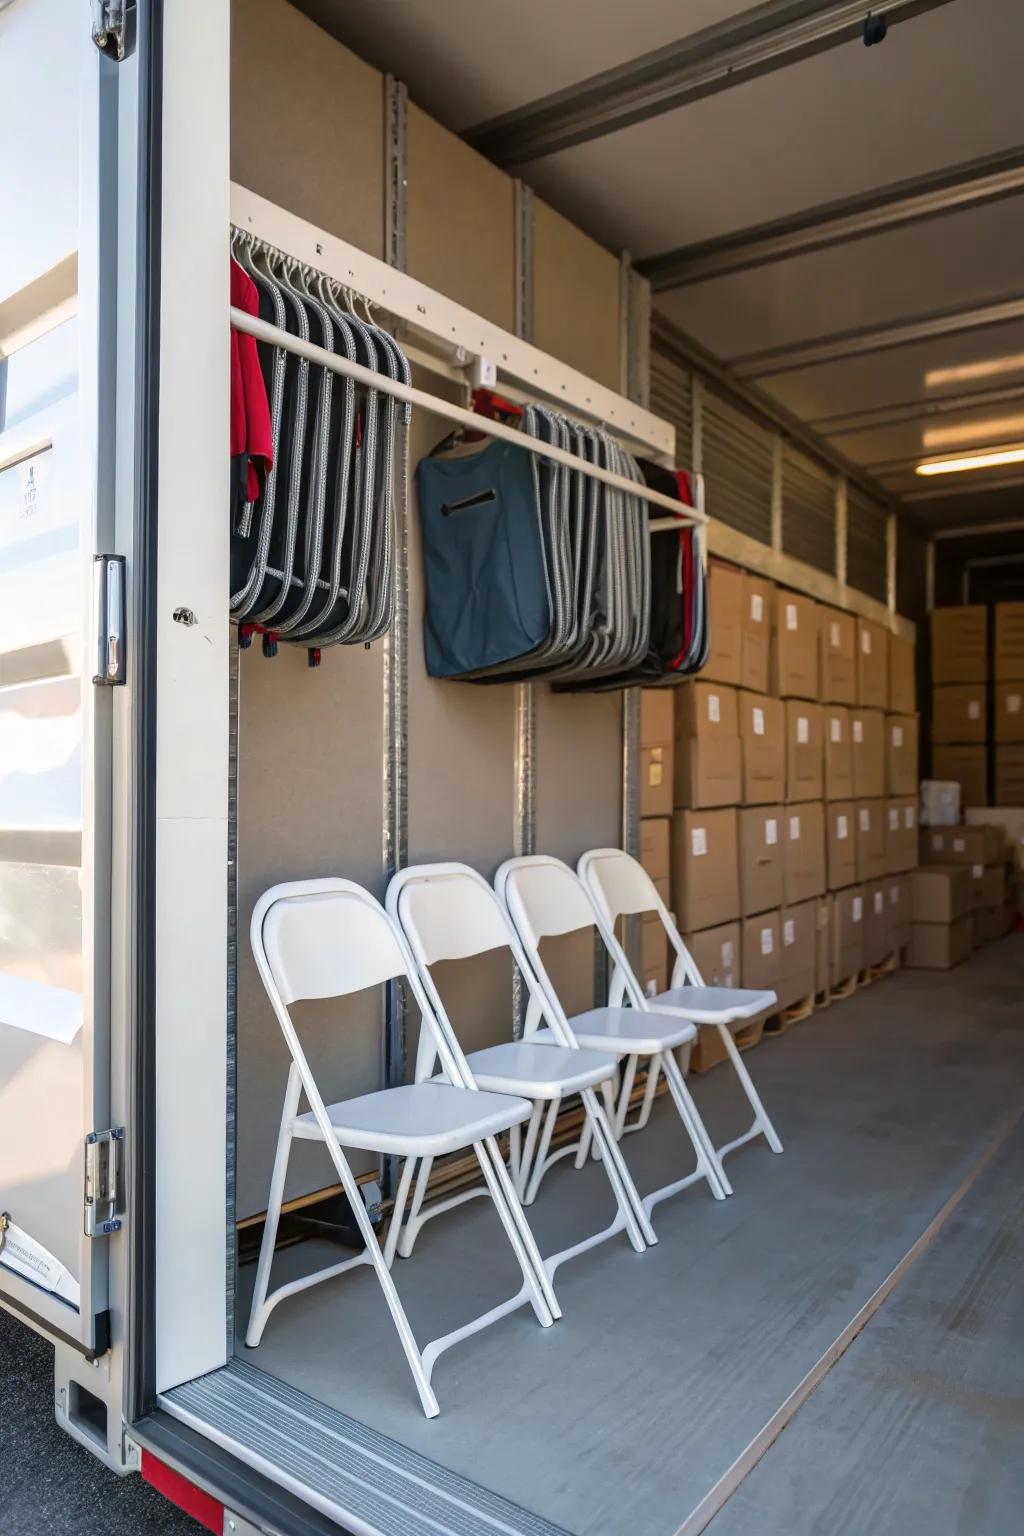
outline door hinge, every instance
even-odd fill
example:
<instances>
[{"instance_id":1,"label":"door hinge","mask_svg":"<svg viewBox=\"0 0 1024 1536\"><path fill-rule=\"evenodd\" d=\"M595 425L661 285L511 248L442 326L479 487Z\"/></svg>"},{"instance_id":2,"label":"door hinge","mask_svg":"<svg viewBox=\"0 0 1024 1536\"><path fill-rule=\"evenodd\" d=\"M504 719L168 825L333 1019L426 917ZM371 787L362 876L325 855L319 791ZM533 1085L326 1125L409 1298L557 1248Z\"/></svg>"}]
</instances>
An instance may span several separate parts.
<instances>
[{"instance_id":1,"label":"door hinge","mask_svg":"<svg viewBox=\"0 0 1024 1536\"><path fill-rule=\"evenodd\" d=\"M118 62L122 62L129 50L129 13L135 11L135 0L91 0L92 21L91 34L95 45L108 56Z\"/></svg>"},{"instance_id":2,"label":"door hinge","mask_svg":"<svg viewBox=\"0 0 1024 1536\"><path fill-rule=\"evenodd\" d=\"M94 556L93 585L95 624L95 667L92 680L96 685L122 686L126 680L125 640L127 619L126 596L126 562L124 556L102 554Z\"/></svg>"},{"instance_id":3,"label":"door hinge","mask_svg":"<svg viewBox=\"0 0 1024 1536\"><path fill-rule=\"evenodd\" d=\"M121 1230L124 1213L124 1173L123 1164L124 1128L113 1128L89 1133L85 1139L84 1220L84 1235L91 1237L106 1236Z\"/></svg>"}]
</instances>

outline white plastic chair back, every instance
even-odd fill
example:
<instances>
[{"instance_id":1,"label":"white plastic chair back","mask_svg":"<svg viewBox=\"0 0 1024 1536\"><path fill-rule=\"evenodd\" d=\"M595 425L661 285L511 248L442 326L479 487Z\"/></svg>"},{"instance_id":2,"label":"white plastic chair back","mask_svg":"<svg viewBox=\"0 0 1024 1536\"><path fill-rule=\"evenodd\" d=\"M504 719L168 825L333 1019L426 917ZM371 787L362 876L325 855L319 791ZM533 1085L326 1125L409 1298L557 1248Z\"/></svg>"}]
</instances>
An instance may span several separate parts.
<instances>
[{"instance_id":1,"label":"white plastic chair back","mask_svg":"<svg viewBox=\"0 0 1024 1536\"><path fill-rule=\"evenodd\" d=\"M618 951L617 962L622 967L628 991L634 991L628 980L636 976L615 936L615 926L619 918L653 913L658 916L675 954L671 985L676 986L686 983L703 986L703 980L649 874L637 860L620 849L596 849L585 853L578 862L579 875L594 902L606 941Z\"/></svg>"}]
</instances>

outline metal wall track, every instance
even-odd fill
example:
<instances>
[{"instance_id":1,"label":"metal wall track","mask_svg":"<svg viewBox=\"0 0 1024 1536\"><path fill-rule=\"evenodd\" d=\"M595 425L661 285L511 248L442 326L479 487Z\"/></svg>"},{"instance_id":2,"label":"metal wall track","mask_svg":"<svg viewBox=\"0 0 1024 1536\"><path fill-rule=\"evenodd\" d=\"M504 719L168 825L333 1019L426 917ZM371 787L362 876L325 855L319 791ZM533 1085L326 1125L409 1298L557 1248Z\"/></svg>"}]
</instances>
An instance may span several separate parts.
<instances>
[{"instance_id":1,"label":"metal wall track","mask_svg":"<svg viewBox=\"0 0 1024 1536\"><path fill-rule=\"evenodd\" d=\"M372 1429L237 1359L219 1370L165 1393L159 1401L166 1412L212 1439L263 1476L299 1495L348 1530L363 1536L570 1536L565 1530L483 1488Z\"/></svg>"}]
</instances>

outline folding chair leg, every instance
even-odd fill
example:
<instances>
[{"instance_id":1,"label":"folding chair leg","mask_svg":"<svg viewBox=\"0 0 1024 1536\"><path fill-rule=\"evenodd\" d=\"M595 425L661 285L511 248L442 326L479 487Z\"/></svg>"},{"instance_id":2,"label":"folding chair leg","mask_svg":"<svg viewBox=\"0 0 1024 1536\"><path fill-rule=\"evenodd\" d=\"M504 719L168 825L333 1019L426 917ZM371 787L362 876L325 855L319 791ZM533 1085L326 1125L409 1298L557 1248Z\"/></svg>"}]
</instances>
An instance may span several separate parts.
<instances>
[{"instance_id":1,"label":"folding chair leg","mask_svg":"<svg viewBox=\"0 0 1024 1536\"><path fill-rule=\"evenodd\" d=\"M544 1102L539 1100L534 1102L533 1109L528 1125L515 1186L518 1196L523 1200L535 1153L539 1128L544 1111Z\"/></svg>"},{"instance_id":2,"label":"folding chair leg","mask_svg":"<svg viewBox=\"0 0 1024 1536\"><path fill-rule=\"evenodd\" d=\"M589 1122L593 1125L594 1140L600 1143L607 1174L623 1217L628 1235L635 1251L641 1252L648 1243L654 1244L657 1240L641 1199L614 1135L613 1128L593 1088L584 1091L582 1096Z\"/></svg>"},{"instance_id":3,"label":"folding chair leg","mask_svg":"<svg viewBox=\"0 0 1024 1536\"><path fill-rule=\"evenodd\" d=\"M661 1070L659 1057L655 1056L649 1060L647 1077L644 1094L638 1118L634 1125L628 1128L639 1130L646 1126L651 1115L658 1082Z\"/></svg>"},{"instance_id":4,"label":"folding chair leg","mask_svg":"<svg viewBox=\"0 0 1024 1536\"><path fill-rule=\"evenodd\" d=\"M549 1102L539 1146L536 1153L532 1171L522 1202L523 1205L530 1205L535 1200L544 1171L560 1102L557 1098Z\"/></svg>"},{"instance_id":5,"label":"folding chair leg","mask_svg":"<svg viewBox=\"0 0 1024 1536\"><path fill-rule=\"evenodd\" d=\"M720 1157L762 1132L771 1150L777 1154L783 1152L783 1146L765 1109L729 1028L724 1024L718 1026L724 1044L741 1084L754 1112L754 1122L749 1133L718 1150Z\"/></svg>"},{"instance_id":6,"label":"folding chair leg","mask_svg":"<svg viewBox=\"0 0 1024 1536\"><path fill-rule=\"evenodd\" d=\"M625 1130L625 1123L636 1074L638 1059L637 1055L630 1055L627 1060L623 1074L615 1122L615 1134L620 1140Z\"/></svg>"},{"instance_id":7,"label":"folding chair leg","mask_svg":"<svg viewBox=\"0 0 1024 1536\"><path fill-rule=\"evenodd\" d=\"M383 1257L390 1271L393 1264L412 1178L417 1160L413 1155L405 1159L395 1199Z\"/></svg>"},{"instance_id":8,"label":"folding chair leg","mask_svg":"<svg viewBox=\"0 0 1024 1536\"><path fill-rule=\"evenodd\" d=\"M561 1310L521 1204L515 1192L496 1141L493 1135L474 1147L500 1218L519 1261L529 1299L541 1326L546 1327L561 1316Z\"/></svg>"},{"instance_id":9,"label":"folding chair leg","mask_svg":"<svg viewBox=\"0 0 1024 1536\"><path fill-rule=\"evenodd\" d=\"M732 1190L713 1144L685 1082L677 1061L670 1049L661 1053L660 1059L670 1093L698 1155L698 1162L716 1199L722 1199L731 1194Z\"/></svg>"},{"instance_id":10,"label":"folding chair leg","mask_svg":"<svg viewBox=\"0 0 1024 1536\"><path fill-rule=\"evenodd\" d=\"M426 1193L434 1159L426 1156L421 1163L413 1198L397 1248L398 1255L404 1259L411 1255L416 1238L422 1225L420 1214Z\"/></svg>"},{"instance_id":11,"label":"folding chair leg","mask_svg":"<svg viewBox=\"0 0 1024 1536\"><path fill-rule=\"evenodd\" d=\"M292 1139L291 1127L299 1108L301 1084L297 1068L291 1065L283 1103L279 1135L269 1192L267 1213L261 1243L255 1287L252 1299L245 1343L254 1348L259 1345L271 1309L266 1304Z\"/></svg>"}]
</instances>

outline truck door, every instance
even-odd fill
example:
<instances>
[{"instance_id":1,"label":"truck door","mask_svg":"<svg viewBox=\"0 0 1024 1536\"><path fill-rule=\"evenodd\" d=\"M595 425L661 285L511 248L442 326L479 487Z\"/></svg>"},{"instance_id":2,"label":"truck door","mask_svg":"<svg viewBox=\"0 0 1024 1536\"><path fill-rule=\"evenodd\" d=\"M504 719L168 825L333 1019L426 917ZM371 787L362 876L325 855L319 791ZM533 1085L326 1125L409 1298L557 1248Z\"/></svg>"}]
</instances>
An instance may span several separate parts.
<instances>
[{"instance_id":1,"label":"truck door","mask_svg":"<svg viewBox=\"0 0 1024 1536\"><path fill-rule=\"evenodd\" d=\"M130 272L135 222L122 190L138 143L131 60L117 58L132 43L115 29L98 47L92 31L133 7L69 0L10 0L0 8L0 448L0 1303L91 1354L106 1348L108 1253L122 1226L123 1142L110 1121L112 730L115 708L123 708L125 571L114 546L118 435L132 398L131 349L118 313Z\"/></svg>"}]
</instances>

